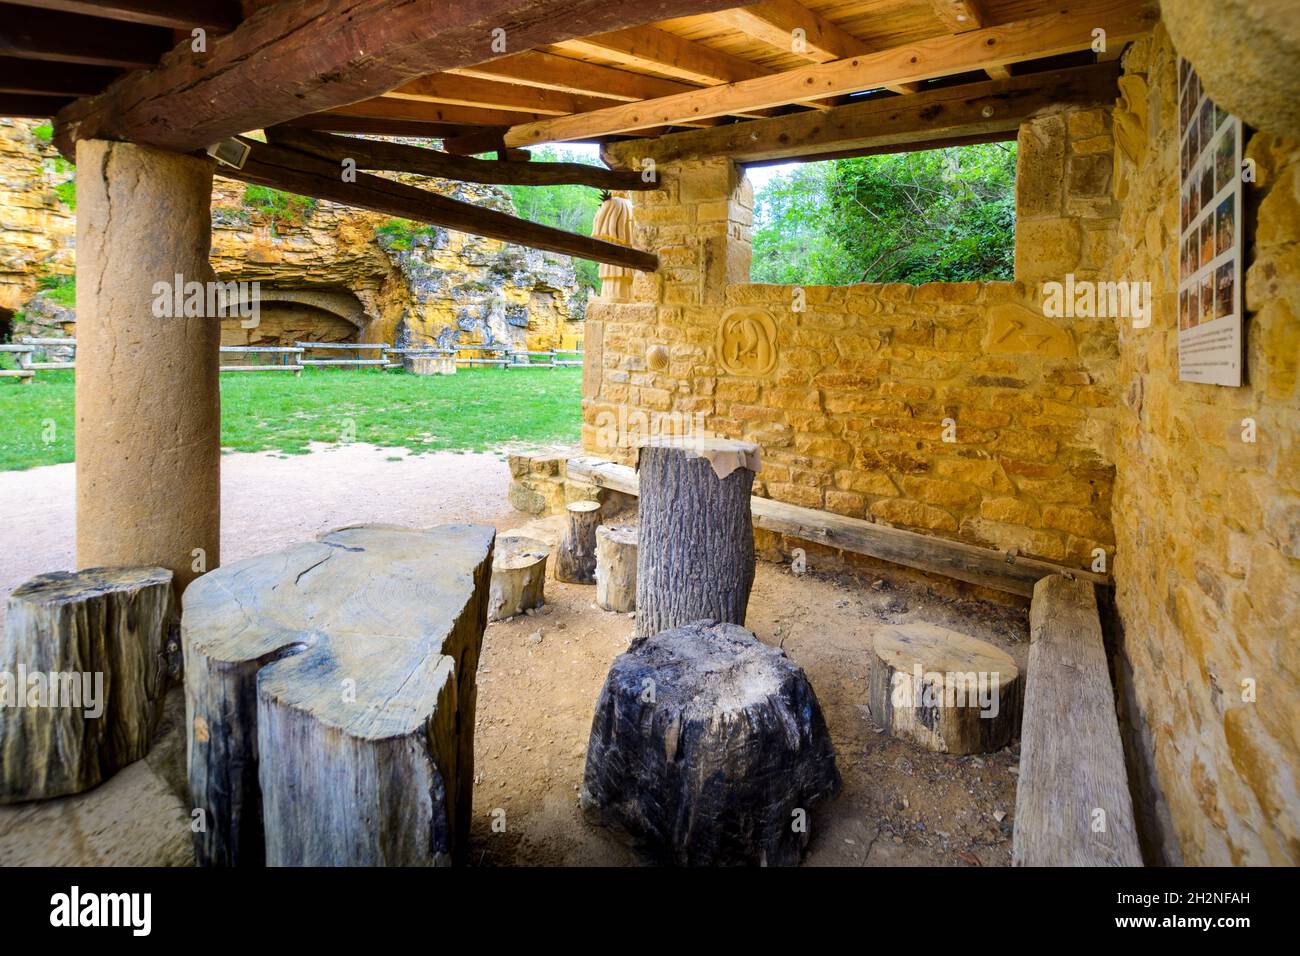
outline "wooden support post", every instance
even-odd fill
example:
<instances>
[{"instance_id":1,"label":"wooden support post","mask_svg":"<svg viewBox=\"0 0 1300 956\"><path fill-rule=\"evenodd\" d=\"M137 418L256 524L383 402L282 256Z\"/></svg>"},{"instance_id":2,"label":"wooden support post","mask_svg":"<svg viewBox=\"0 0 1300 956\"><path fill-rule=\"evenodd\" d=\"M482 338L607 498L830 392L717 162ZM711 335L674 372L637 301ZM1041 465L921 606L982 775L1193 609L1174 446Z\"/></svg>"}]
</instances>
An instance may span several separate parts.
<instances>
[{"instance_id":1,"label":"wooden support post","mask_svg":"<svg viewBox=\"0 0 1300 956\"><path fill-rule=\"evenodd\" d=\"M76 425L77 562L79 567L159 565L172 571L178 594L198 574L219 565L220 458L219 317L155 314L159 300L169 306L187 293L174 285L215 281L209 261L211 209L212 162L125 143L82 140L77 146L77 250L79 275L90 278L77 284L78 366L75 385ZM159 282L169 294L160 298Z\"/></svg>"},{"instance_id":2,"label":"wooden support post","mask_svg":"<svg viewBox=\"0 0 1300 956\"><path fill-rule=\"evenodd\" d=\"M594 584L596 567L596 533L599 522L600 503L593 501L578 501L567 504L568 526L559 547L556 559L555 572L557 580L569 583Z\"/></svg>"},{"instance_id":3,"label":"wooden support post","mask_svg":"<svg viewBox=\"0 0 1300 956\"><path fill-rule=\"evenodd\" d=\"M543 542L525 536L502 536L497 539L493 560L488 613L488 620L495 621L508 619L545 604L544 593L546 566L550 550Z\"/></svg>"},{"instance_id":4,"label":"wooden support post","mask_svg":"<svg viewBox=\"0 0 1300 956\"><path fill-rule=\"evenodd\" d=\"M640 529L637 565L637 635L646 636L703 619L743 625L755 569L750 493L759 462L756 444L720 439L672 438L653 440L641 446L638 467L640 482Z\"/></svg>"},{"instance_id":5,"label":"wooden support post","mask_svg":"<svg viewBox=\"0 0 1300 956\"><path fill-rule=\"evenodd\" d=\"M179 662L179 653L169 652L168 643L174 639L174 604L171 573L161 567L103 568L39 575L16 588L9 599L5 634L0 643L0 804L53 797L89 790L148 753L161 717L170 656ZM34 685L40 699L30 697Z\"/></svg>"},{"instance_id":6,"label":"wooden support post","mask_svg":"<svg viewBox=\"0 0 1300 956\"><path fill-rule=\"evenodd\" d=\"M618 612L630 612L636 608L637 530L635 526L622 525L600 526L597 531L595 580L597 589L596 602L603 609Z\"/></svg>"}]
</instances>

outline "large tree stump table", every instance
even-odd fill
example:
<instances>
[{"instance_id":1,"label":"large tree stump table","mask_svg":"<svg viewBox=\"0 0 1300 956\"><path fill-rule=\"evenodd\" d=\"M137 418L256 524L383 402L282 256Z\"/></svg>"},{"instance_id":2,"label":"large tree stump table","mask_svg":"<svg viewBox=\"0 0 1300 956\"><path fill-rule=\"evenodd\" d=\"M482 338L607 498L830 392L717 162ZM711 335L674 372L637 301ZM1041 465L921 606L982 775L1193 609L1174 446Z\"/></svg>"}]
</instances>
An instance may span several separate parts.
<instances>
[{"instance_id":1,"label":"large tree stump table","mask_svg":"<svg viewBox=\"0 0 1300 956\"><path fill-rule=\"evenodd\" d=\"M195 835L197 860L204 865L444 865L464 857L471 812L477 664L486 618L494 528L470 525L448 525L424 531L382 526L355 526L327 533L318 540L222 567L194 581L183 597L182 639L185 653L189 780L194 806L203 812L206 827Z\"/></svg>"},{"instance_id":2,"label":"large tree stump table","mask_svg":"<svg viewBox=\"0 0 1300 956\"><path fill-rule=\"evenodd\" d=\"M636 638L629 650L615 659L599 697L591 733L580 803L589 821L625 830L655 861L680 865L790 865L798 862L810 838L810 807L839 792L841 784L829 735L816 697L802 670L777 649L762 644L748 630L732 624L699 621L647 638Z\"/></svg>"},{"instance_id":3,"label":"large tree stump table","mask_svg":"<svg viewBox=\"0 0 1300 956\"><path fill-rule=\"evenodd\" d=\"M750 494L760 458L756 444L731 440L686 437L650 439L639 448L640 529L637 562L637 636L647 636L702 619L744 624L755 566Z\"/></svg>"},{"instance_id":4,"label":"large tree stump table","mask_svg":"<svg viewBox=\"0 0 1300 956\"><path fill-rule=\"evenodd\" d=\"M161 718L168 681L169 642L175 638L172 572L160 567L117 567L42 574L17 587L9 598L4 638L0 639L0 804L59 796L89 790L148 753Z\"/></svg>"},{"instance_id":5,"label":"large tree stump table","mask_svg":"<svg viewBox=\"0 0 1300 956\"><path fill-rule=\"evenodd\" d=\"M922 623L910 623L883 628L874 635L869 680L869 705L874 721L892 736L900 737L928 750L959 755L997 751L1009 743L1019 728L1023 687L1019 669L1009 654L993 645L948 628Z\"/></svg>"}]
</instances>

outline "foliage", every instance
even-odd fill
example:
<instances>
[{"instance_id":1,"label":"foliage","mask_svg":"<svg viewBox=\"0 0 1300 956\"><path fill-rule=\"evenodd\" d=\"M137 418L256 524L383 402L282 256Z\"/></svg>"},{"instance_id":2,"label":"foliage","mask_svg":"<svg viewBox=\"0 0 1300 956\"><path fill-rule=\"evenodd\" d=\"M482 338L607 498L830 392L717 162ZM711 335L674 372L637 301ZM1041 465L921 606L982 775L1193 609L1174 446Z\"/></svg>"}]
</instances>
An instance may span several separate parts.
<instances>
[{"instance_id":1,"label":"foliage","mask_svg":"<svg viewBox=\"0 0 1300 956\"><path fill-rule=\"evenodd\" d=\"M392 249L402 251L410 250L418 237L435 235L438 227L429 225L419 225L407 219L394 218L389 220L375 230L376 237L386 240L383 244Z\"/></svg>"},{"instance_id":2,"label":"foliage","mask_svg":"<svg viewBox=\"0 0 1300 956\"><path fill-rule=\"evenodd\" d=\"M601 203L599 191L583 185L525 186L514 185L509 188L518 215L523 219L590 236L595 214ZM592 158L584 154L548 147L533 150L532 161L564 162L598 165ZM575 258L573 262L579 285L594 291L599 291L598 265L594 261Z\"/></svg>"},{"instance_id":3,"label":"foliage","mask_svg":"<svg viewBox=\"0 0 1300 956\"><path fill-rule=\"evenodd\" d=\"M454 376L418 376L395 372L307 368L298 379L287 373L226 373L221 376L222 446L231 451L274 450L284 454L307 453L312 443L338 444L345 420L355 423L355 440L383 447L404 447L415 453L440 450L487 450L514 443L541 444L577 442L580 432L581 369L573 368L510 372L494 369L462 369ZM12 379L0 379L0 472L74 460L74 371L42 371L26 386ZM49 421L54 423L52 442L45 443Z\"/></svg>"},{"instance_id":4,"label":"foliage","mask_svg":"<svg viewBox=\"0 0 1300 956\"><path fill-rule=\"evenodd\" d=\"M310 218L317 206L317 199L285 192L269 187L249 183L245 188L243 199L244 205L263 212L269 216L273 224L282 222L290 225L301 226Z\"/></svg>"},{"instance_id":5,"label":"foliage","mask_svg":"<svg viewBox=\"0 0 1300 956\"><path fill-rule=\"evenodd\" d=\"M76 276L71 274L47 274L38 279L38 289L47 293L47 297L59 305L66 308L75 308L76 294Z\"/></svg>"},{"instance_id":6,"label":"foliage","mask_svg":"<svg viewBox=\"0 0 1300 956\"><path fill-rule=\"evenodd\" d=\"M61 201L69 207L69 209L75 212L76 208L76 184L75 180L70 180L55 186L54 191Z\"/></svg>"},{"instance_id":7,"label":"foliage","mask_svg":"<svg viewBox=\"0 0 1300 956\"><path fill-rule=\"evenodd\" d=\"M756 198L751 280L779 284L840 285L861 282L924 282L1009 279L1013 277L1015 144L995 143L804 164L773 178Z\"/></svg>"},{"instance_id":8,"label":"foliage","mask_svg":"<svg viewBox=\"0 0 1300 956\"><path fill-rule=\"evenodd\" d=\"M32 128L31 132L37 139L48 144L52 141L53 132L52 123L46 122Z\"/></svg>"}]
</instances>

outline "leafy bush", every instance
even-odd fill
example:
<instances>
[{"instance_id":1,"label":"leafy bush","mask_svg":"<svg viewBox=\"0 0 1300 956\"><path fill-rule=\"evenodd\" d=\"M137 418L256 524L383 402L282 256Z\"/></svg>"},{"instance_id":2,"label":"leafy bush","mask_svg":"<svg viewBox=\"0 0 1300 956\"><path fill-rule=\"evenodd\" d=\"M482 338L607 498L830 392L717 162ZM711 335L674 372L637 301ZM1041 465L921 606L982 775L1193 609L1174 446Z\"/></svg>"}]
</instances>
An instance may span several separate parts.
<instances>
[{"instance_id":1,"label":"leafy bush","mask_svg":"<svg viewBox=\"0 0 1300 956\"><path fill-rule=\"evenodd\" d=\"M244 205L263 212L269 216L274 224L282 222L290 225L301 226L311 217L317 206L317 199L285 192L269 187L249 183L245 188L243 199Z\"/></svg>"},{"instance_id":2,"label":"leafy bush","mask_svg":"<svg viewBox=\"0 0 1300 956\"><path fill-rule=\"evenodd\" d=\"M76 275L62 274L48 274L38 278L38 289L47 293L47 297L59 305L68 308L75 308L76 296Z\"/></svg>"},{"instance_id":3,"label":"leafy bush","mask_svg":"<svg viewBox=\"0 0 1300 956\"><path fill-rule=\"evenodd\" d=\"M1014 262L1015 144L996 143L805 164L772 179L756 198L751 280L783 284L839 285L863 282L924 282L1012 279Z\"/></svg>"}]
</instances>

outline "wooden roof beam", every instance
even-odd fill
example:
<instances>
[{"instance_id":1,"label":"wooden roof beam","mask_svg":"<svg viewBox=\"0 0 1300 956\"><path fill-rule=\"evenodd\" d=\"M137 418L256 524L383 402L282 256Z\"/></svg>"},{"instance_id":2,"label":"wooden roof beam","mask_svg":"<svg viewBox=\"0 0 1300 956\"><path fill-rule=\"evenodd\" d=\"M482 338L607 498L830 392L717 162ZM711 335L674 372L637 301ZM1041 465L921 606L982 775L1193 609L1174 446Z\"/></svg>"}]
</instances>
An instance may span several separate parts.
<instances>
[{"instance_id":1,"label":"wooden roof beam","mask_svg":"<svg viewBox=\"0 0 1300 956\"><path fill-rule=\"evenodd\" d=\"M358 172L355 182L343 183L336 161L241 137L251 151L242 168L218 165L217 175L264 186L513 243L645 271L657 270L658 258L651 253L523 220L494 210L477 206L381 177Z\"/></svg>"},{"instance_id":2,"label":"wooden roof beam","mask_svg":"<svg viewBox=\"0 0 1300 956\"><path fill-rule=\"evenodd\" d=\"M13 4L133 23L188 30L197 27L219 31L228 31L238 24L241 18L238 0L7 0Z\"/></svg>"},{"instance_id":3,"label":"wooden roof beam","mask_svg":"<svg viewBox=\"0 0 1300 956\"><path fill-rule=\"evenodd\" d=\"M570 40L556 45L562 50L614 60L635 68L654 71L693 83L708 86L770 75L772 71L742 58L718 51L653 27L639 27Z\"/></svg>"},{"instance_id":4,"label":"wooden roof beam","mask_svg":"<svg viewBox=\"0 0 1300 956\"><path fill-rule=\"evenodd\" d=\"M539 114L562 115L593 110L616 104L621 101L613 98L543 89L536 87L450 74L440 74L418 78L384 95L388 98L461 106L482 107Z\"/></svg>"},{"instance_id":5,"label":"wooden roof beam","mask_svg":"<svg viewBox=\"0 0 1300 956\"><path fill-rule=\"evenodd\" d=\"M1068 0L1069 6L1062 11L950 36L938 37L879 52L801 68L715 88L512 127L503 137L506 146L519 146L604 136L656 125L675 125L689 119L733 114L739 111L765 108L815 97L834 96L899 82L915 82L983 68L989 64L1015 62L1090 48L1093 28L1105 28L1110 42L1117 44L1147 34L1157 19L1153 10L1125 0Z\"/></svg>"},{"instance_id":6,"label":"wooden roof beam","mask_svg":"<svg viewBox=\"0 0 1300 956\"><path fill-rule=\"evenodd\" d=\"M135 69L154 65L162 53L172 46L172 33L164 28L115 22L45 9L33 9L0 4L0 56L78 64Z\"/></svg>"},{"instance_id":7,"label":"wooden roof beam","mask_svg":"<svg viewBox=\"0 0 1300 956\"><path fill-rule=\"evenodd\" d=\"M180 152L190 152L236 134L383 94L417 77L490 59L493 30L505 28L512 47L527 49L572 38L578 31L611 30L675 16L709 12L729 6L735 0L468 0L442 5L434 17L426 4L394 0L282 0L256 12L229 33L209 40L207 56L195 58L187 40L165 56L155 69L120 77L100 96L75 102L60 113L54 135L63 154L72 154L76 139L86 137L126 140Z\"/></svg>"},{"instance_id":8,"label":"wooden roof beam","mask_svg":"<svg viewBox=\"0 0 1300 956\"><path fill-rule=\"evenodd\" d=\"M616 69L543 51L527 51L480 64L449 70L450 74L512 83L576 94L594 94L621 101L635 101L690 91L696 87L678 81Z\"/></svg>"},{"instance_id":9,"label":"wooden roof beam","mask_svg":"<svg viewBox=\"0 0 1300 956\"><path fill-rule=\"evenodd\" d=\"M0 57L0 93L14 93L74 97L94 94L102 90L119 74L112 68L46 62L5 57Z\"/></svg>"},{"instance_id":10,"label":"wooden roof beam","mask_svg":"<svg viewBox=\"0 0 1300 956\"><path fill-rule=\"evenodd\" d=\"M930 0L936 15L952 33L962 33L988 26L992 24L983 0ZM992 79L1008 79L1012 74L1008 64L991 64L985 68L986 74Z\"/></svg>"}]
</instances>

